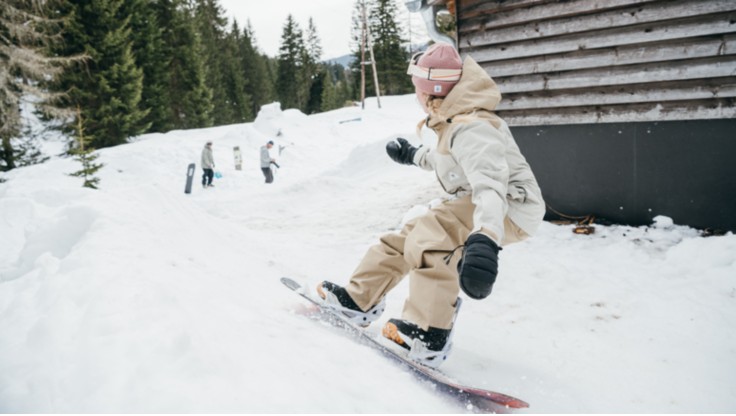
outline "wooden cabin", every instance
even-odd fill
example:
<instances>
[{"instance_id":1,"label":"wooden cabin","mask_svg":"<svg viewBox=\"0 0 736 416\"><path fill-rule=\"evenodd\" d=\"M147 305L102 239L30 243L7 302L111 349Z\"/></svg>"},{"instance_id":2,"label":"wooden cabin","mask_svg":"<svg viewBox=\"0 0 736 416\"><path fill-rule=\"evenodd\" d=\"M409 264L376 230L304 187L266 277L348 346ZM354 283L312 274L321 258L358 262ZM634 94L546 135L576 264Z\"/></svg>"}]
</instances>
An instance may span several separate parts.
<instances>
[{"instance_id":1,"label":"wooden cabin","mask_svg":"<svg viewBox=\"0 0 736 416\"><path fill-rule=\"evenodd\" d=\"M470 55L495 79L504 97L496 113L507 121L537 177L548 205L548 217L591 215L617 223L636 225L651 224L654 216L666 215L676 222L698 228L736 231L736 0L418 0L406 2L410 10L421 11L435 40L454 41L462 56ZM456 31L452 38L445 37L434 28L436 14L449 13L455 17Z\"/></svg>"}]
</instances>

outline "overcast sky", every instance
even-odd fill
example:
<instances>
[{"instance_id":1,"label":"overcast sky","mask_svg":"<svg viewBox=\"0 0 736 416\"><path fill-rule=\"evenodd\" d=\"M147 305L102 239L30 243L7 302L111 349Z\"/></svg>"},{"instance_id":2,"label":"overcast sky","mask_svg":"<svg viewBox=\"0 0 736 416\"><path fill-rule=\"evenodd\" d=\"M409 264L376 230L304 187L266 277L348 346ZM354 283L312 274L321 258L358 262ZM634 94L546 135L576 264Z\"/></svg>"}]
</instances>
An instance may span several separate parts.
<instances>
[{"instance_id":1,"label":"overcast sky","mask_svg":"<svg viewBox=\"0 0 736 416\"><path fill-rule=\"evenodd\" d=\"M303 30L307 28L309 17L313 18L323 49L323 59L336 58L350 53L351 21L355 0L219 0L231 22L233 18L237 20L242 29L249 19L255 33L257 46L268 55L273 57L277 55L283 29L287 17L290 13ZM421 36L426 37L426 32L419 16L415 13L412 17L412 42L416 43ZM408 28L408 17L403 0L396 0L402 15L400 22L404 27Z\"/></svg>"}]
</instances>

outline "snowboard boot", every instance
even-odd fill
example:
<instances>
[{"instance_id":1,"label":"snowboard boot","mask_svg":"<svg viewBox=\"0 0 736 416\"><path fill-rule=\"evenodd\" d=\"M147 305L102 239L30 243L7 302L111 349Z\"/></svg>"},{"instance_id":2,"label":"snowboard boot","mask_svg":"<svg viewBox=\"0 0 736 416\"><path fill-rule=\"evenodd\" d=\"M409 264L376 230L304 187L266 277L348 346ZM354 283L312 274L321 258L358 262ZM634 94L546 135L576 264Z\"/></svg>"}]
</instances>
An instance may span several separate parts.
<instances>
[{"instance_id":1,"label":"snowboard boot","mask_svg":"<svg viewBox=\"0 0 736 416\"><path fill-rule=\"evenodd\" d=\"M450 338L452 330L429 327L427 331L406 320L398 319L390 319L384 326L382 330L382 335L405 349L409 350L408 358L434 368L440 365L448 356L452 345Z\"/></svg>"},{"instance_id":2,"label":"snowboard boot","mask_svg":"<svg viewBox=\"0 0 736 416\"><path fill-rule=\"evenodd\" d=\"M379 318L385 309L385 301L383 297L378 304L374 306L367 311L363 311L352 299L345 288L328 281L324 281L318 285L317 290L318 294L323 300L325 305L344 316L350 322L359 326L366 327Z\"/></svg>"}]
</instances>

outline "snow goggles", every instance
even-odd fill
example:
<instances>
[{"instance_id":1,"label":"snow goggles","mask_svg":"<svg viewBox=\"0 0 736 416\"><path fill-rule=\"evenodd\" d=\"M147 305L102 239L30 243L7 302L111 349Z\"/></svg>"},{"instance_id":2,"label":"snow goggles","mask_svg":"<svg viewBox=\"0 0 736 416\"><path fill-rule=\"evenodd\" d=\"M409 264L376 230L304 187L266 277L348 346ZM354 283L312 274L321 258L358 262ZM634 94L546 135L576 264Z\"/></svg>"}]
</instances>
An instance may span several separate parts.
<instances>
[{"instance_id":1,"label":"snow goggles","mask_svg":"<svg viewBox=\"0 0 736 416\"><path fill-rule=\"evenodd\" d=\"M407 73L409 75L415 76L423 79L435 81L459 81L462 74L462 69L451 69L431 68L427 68L417 65L419 59L425 52L418 52L411 57Z\"/></svg>"}]
</instances>

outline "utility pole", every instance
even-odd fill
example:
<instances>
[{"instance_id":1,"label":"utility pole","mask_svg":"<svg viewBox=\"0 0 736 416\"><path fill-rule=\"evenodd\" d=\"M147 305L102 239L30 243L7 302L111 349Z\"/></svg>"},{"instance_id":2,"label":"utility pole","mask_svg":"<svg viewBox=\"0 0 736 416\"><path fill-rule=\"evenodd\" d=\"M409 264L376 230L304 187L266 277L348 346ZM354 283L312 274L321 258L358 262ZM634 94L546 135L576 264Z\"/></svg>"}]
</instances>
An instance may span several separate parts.
<instances>
[{"instance_id":1,"label":"utility pole","mask_svg":"<svg viewBox=\"0 0 736 416\"><path fill-rule=\"evenodd\" d=\"M362 23L361 38L361 105L363 110L365 107L365 66L369 64L372 65L374 84L377 98L378 108L381 108L380 99L380 89L378 81L376 66L371 39L370 38L370 31L367 19L367 13L365 5L365 0L361 0ZM366 45L368 46L371 60L366 62L365 58L365 51Z\"/></svg>"}]
</instances>

